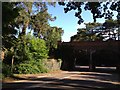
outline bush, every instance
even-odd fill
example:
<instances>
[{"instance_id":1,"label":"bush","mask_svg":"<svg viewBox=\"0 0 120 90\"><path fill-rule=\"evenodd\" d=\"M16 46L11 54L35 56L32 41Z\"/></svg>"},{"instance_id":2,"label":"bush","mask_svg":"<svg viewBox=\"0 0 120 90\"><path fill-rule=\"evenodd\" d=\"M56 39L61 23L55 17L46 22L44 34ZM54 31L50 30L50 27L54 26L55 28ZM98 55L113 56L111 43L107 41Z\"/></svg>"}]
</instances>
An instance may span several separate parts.
<instances>
[{"instance_id":1,"label":"bush","mask_svg":"<svg viewBox=\"0 0 120 90\"><path fill-rule=\"evenodd\" d=\"M48 50L46 46L45 41L39 38L33 37L35 36L27 35L26 35L24 39L24 41L20 40L19 39L19 44L17 46L15 50L15 60L16 64L22 63L26 61L37 60L43 59L48 57Z\"/></svg>"},{"instance_id":2,"label":"bush","mask_svg":"<svg viewBox=\"0 0 120 90\"><path fill-rule=\"evenodd\" d=\"M31 74L42 73L47 72L47 69L44 67L43 62L44 62L43 59L48 57L48 51L46 46L45 41L39 38L37 38L28 34L28 35L25 36L24 39L26 41L22 42L24 41L20 41L20 42L16 49L16 58L15 58L17 62L15 63L16 65L14 69L14 73L25 74Z\"/></svg>"},{"instance_id":3,"label":"bush","mask_svg":"<svg viewBox=\"0 0 120 90\"><path fill-rule=\"evenodd\" d=\"M12 76L13 74L11 71L11 66L6 64L2 63L2 78Z\"/></svg>"},{"instance_id":4,"label":"bush","mask_svg":"<svg viewBox=\"0 0 120 90\"><path fill-rule=\"evenodd\" d=\"M31 61L28 63L22 63L19 65L17 65L15 69L17 70L16 73L21 74L33 74L40 73L44 73L48 72L47 68L44 67L43 62L44 61L41 60L37 61Z\"/></svg>"},{"instance_id":5,"label":"bush","mask_svg":"<svg viewBox=\"0 0 120 90\"><path fill-rule=\"evenodd\" d=\"M37 38L28 34L29 35L24 36L22 39L20 38L19 37L16 44L13 48L12 46L12 51L8 51L6 54L6 56L3 62L5 63L3 64L7 64L3 66L3 74L6 76L11 74L11 64L12 58L14 55L13 66L14 66L12 71L15 73L26 74L38 73L42 73L47 72L47 69L44 67L43 62L44 62L43 59L46 59L48 56L48 49L47 49L45 41L43 39Z\"/></svg>"},{"instance_id":6,"label":"bush","mask_svg":"<svg viewBox=\"0 0 120 90\"><path fill-rule=\"evenodd\" d=\"M29 50L32 56L32 58L34 58L36 60L43 59L48 57L48 49L47 49L45 41L41 39L33 37L32 36L28 43Z\"/></svg>"}]
</instances>

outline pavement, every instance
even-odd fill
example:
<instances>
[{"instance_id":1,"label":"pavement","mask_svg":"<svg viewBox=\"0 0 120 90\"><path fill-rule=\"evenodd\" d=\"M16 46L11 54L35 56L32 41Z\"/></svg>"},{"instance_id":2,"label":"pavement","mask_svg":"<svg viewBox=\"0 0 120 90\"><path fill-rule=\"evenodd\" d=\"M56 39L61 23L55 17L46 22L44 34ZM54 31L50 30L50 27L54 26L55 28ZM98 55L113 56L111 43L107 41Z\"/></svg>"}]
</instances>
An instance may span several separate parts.
<instances>
[{"instance_id":1,"label":"pavement","mask_svg":"<svg viewBox=\"0 0 120 90\"><path fill-rule=\"evenodd\" d=\"M82 69L74 71L61 71L53 73L42 74L32 75L22 75L21 80L16 80L8 82L3 82L2 85L2 90L97 90L101 89L104 90L120 90L120 76L119 74L114 71L116 70L109 68L111 69L103 69L103 67L100 71L100 68L93 72L88 71L87 69L82 70Z\"/></svg>"}]
</instances>

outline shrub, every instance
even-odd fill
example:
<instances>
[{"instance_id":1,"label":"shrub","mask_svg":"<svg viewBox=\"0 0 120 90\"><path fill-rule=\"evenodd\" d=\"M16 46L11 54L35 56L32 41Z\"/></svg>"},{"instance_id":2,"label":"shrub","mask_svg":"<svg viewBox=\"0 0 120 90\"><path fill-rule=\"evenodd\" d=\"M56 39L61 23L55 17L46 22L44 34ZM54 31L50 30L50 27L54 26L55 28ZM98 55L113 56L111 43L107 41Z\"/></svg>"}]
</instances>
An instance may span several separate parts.
<instances>
[{"instance_id":1,"label":"shrub","mask_svg":"<svg viewBox=\"0 0 120 90\"><path fill-rule=\"evenodd\" d=\"M13 74L11 71L11 66L6 64L2 63L2 78L10 76L14 75Z\"/></svg>"},{"instance_id":2,"label":"shrub","mask_svg":"<svg viewBox=\"0 0 120 90\"><path fill-rule=\"evenodd\" d=\"M46 73L48 71L44 66L42 60L37 60L39 61L31 61L28 63L21 63L21 64L16 66L16 68L17 72L15 73L22 74L31 74L42 73Z\"/></svg>"},{"instance_id":3,"label":"shrub","mask_svg":"<svg viewBox=\"0 0 120 90\"><path fill-rule=\"evenodd\" d=\"M26 35L24 43L23 41L20 41L17 47L16 46L16 51L15 55L16 57L16 61L20 61L20 63L25 61L36 60L43 59L48 57L48 50L46 46L45 41L39 38L37 38L28 34L29 35Z\"/></svg>"},{"instance_id":4,"label":"shrub","mask_svg":"<svg viewBox=\"0 0 120 90\"><path fill-rule=\"evenodd\" d=\"M47 58L48 56L48 49L47 49L45 41L41 39L33 37L32 36L28 43L29 50L32 56L32 58L36 59L35 60Z\"/></svg>"},{"instance_id":5,"label":"shrub","mask_svg":"<svg viewBox=\"0 0 120 90\"><path fill-rule=\"evenodd\" d=\"M18 38L18 40L16 41L18 41L17 45L14 46L16 47L12 47L13 49L13 50L11 53L10 51L6 54L6 56L7 54L6 59L8 58L10 59L6 61L10 63L6 63L7 65L9 64L9 68L11 68L11 63L13 55L14 55L13 66L14 66L12 71L15 73L20 73L20 74L24 73L22 74L40 73L47 72L47 70L44 66L43 63L44 61L42 60L48 57L48 49L47 49L45 41L43 39L37 38L28 34L29 35L24 36L24 40L20 38ZM10 73L8 69L8 72L6 67L3 68L3 73L6 75Z\"/></svg>"}]
</instances>

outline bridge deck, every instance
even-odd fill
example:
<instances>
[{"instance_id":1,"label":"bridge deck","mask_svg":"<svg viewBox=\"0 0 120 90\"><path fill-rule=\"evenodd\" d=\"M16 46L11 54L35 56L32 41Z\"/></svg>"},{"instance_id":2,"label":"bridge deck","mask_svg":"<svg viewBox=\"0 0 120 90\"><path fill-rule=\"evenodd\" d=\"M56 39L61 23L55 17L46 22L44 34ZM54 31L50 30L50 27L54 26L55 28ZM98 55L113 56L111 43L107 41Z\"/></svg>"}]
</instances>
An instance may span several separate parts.
<instances>
[{"instance_id":1,"label":"bridge deck","mask_svg":"<svg viewBox=\"0 0 120 90\"><path fill-rule=\"evenodd\" d=\"M117 48L117 50L120 49L120 41L105 41L107 42L103 41L105 42L101 41L95 41L93 42L63 42L58 44L61 46L70 46L74 48L75 49L102 49L107 48L116 50Z\"/></svg>"}]
</instances>

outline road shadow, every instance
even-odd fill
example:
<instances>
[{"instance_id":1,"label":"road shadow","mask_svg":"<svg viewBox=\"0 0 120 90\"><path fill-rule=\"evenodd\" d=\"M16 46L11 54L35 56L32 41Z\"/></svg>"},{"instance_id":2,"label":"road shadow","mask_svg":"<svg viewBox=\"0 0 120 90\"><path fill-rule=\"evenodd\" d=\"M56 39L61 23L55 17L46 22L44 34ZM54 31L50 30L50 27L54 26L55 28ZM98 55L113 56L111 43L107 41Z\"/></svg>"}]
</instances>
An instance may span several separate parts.
<instances>
[{"instance_id":1,"label":"road shadow","mask_svg":"<svg viewBox=\"0 0 120 90\"><path fill-rule=\"evenodd\" d=\"M82 89L89 90L97 90L95 89L99 90L103 89L108 90L118 90L120 89L120 85L114 84L107 82L103 82L91 80L80 80L76 79L70 80L72 79L64 79L60 80L55 78L38 78L40 79L36 79L32 81L39 81L37 82L23 82L9 83L3 84L3 86L2 90L16 90L22 88L22 89L25 88L27 88L23 90L36 90L40 89L38 90L44 90L42 89L47 90L45 89L50 90L65 90L63 89L68 90L84 90ZM45 83L46 82L48 83Z\"/></svg>"},{"instance_id":2,"label":"road shadow","mask_svg":"<svg viewBox=\"0 0 120 90\"><path fill-rule=\"evenodd\" d=\"M23 82L6 83L3 83L2 87L3 86L2 90L16 90L20 89L19 90L24 88L24 90L97 90L95 89L100 90L120 90L120 83L118 79L118 74L116 72L112 72L115 70L111 70L97 69L96 71L92 72L89 72L86 68L87 71L70 71L66 73L62 73L64 74L68 74L69 77L64 78L52 77L44 77L40 78L26 79L29 81Z\"/></svg>"}]
</instances>

